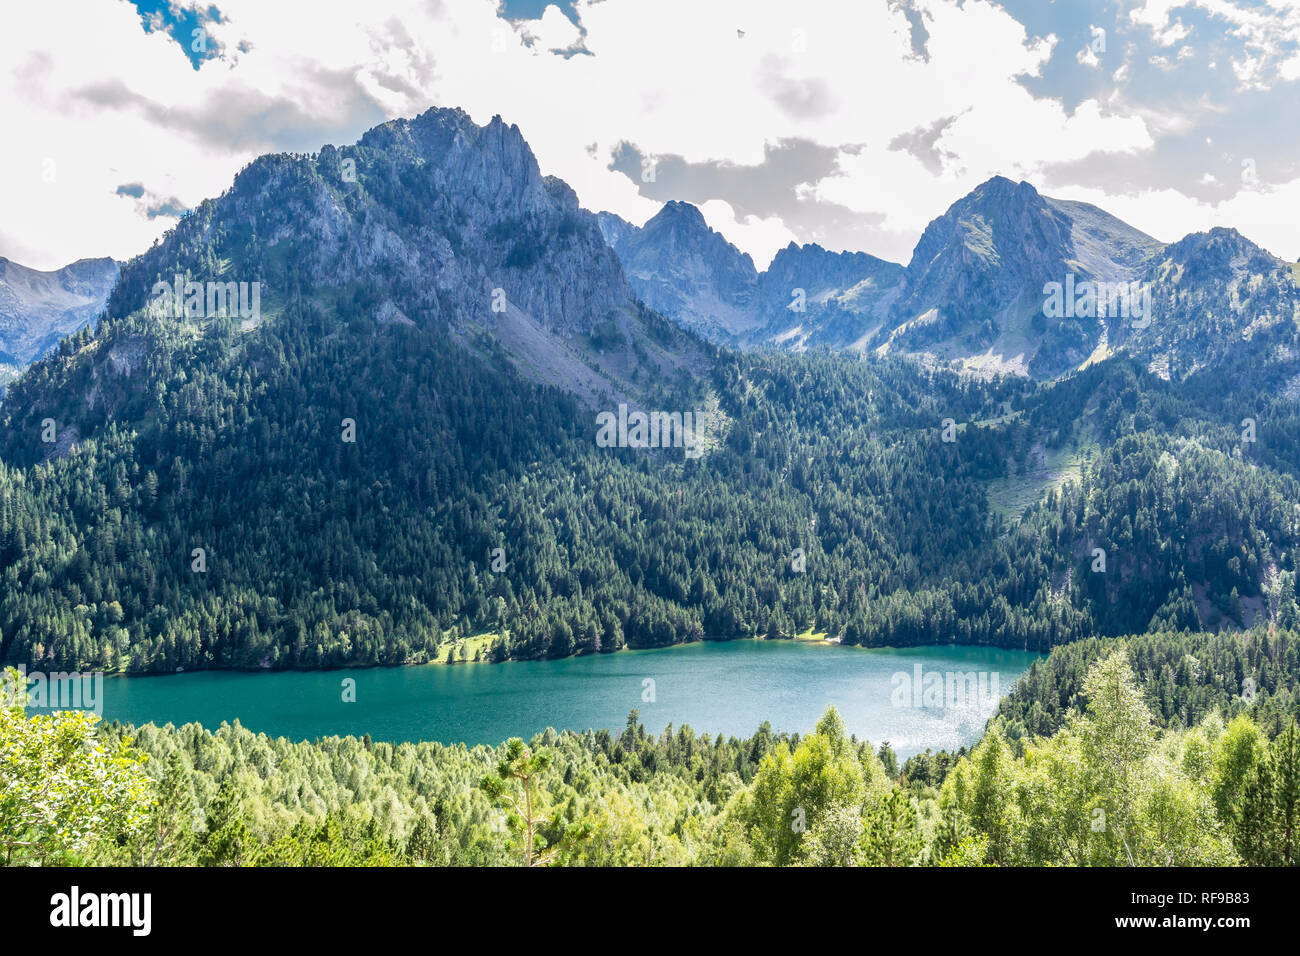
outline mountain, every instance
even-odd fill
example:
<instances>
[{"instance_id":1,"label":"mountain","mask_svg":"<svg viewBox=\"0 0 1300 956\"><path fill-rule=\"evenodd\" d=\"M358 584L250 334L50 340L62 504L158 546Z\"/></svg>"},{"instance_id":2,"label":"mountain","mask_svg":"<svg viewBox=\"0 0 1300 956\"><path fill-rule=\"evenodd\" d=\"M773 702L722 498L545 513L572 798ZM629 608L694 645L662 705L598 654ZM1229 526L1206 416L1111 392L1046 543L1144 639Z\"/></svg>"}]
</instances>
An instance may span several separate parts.
<instances>
[{"instance_id":1,"label":"mountain","mask_svg":"<svg viewBox=\"0 0 1300 956\"><path fill-rule=\"evenodd\" d=\"M502 651L536 657L554 646L550 617L565 606L569 641L587 640L589 624L609 648L699 631L672 596L639 583L664 574L629 555L644 530L632 522L609 523L581 496L597 485L620 511L637 516L656 498L636 451L596 447L596 412L656 407L679 419L709 408L714 349L639 304L595 221L563 182L543 176L517 129L496 120L480 128L459 111L436 110L372 129L354 146L258 158L217 198L204 202L147 252L125 264L100 325L74 334L16 381L3 406L0 549L19 583L0 592L0 659L65 660L107 655L114 667L311 666L328 661L396 662L434 655L450 633L501 627ZM48 494L74 496L58 523L77 532L69 564L41 525L57 506ZM39 489L22 476L40 463L56 469L61 492ZM510 551L500 578L488 565L498 545ZM676 446L661 452L683 468L680 426ZM57 587L41 584L53 563L63 566ZM32 613L61 621L38 635ZM114 506L98 498L112 481ZM167 605L166 623L149 609Z\"/></svg>"},{"instance_id":2,"label":"mountain","mask_svg":"<svg viewBox=\"0 0 1300 956\"><path fill-rule=\"evenodd\" d=\"M118 275L119 264L110 258L82 259L54 271L37 271L0 256L0 375L6 381L13 378L19 370L46 352L60 339L96 318L101 311Z\"/></svg>"},{"instance_id":3,"label":"mountain","mask_svg":"<svg viewBox=\"0 0 1300 956\"><path fill-rule=\"evenodd\" d=\"M518 130L497 119L481 127L457 110L435 110L374 128L353 145L257 159L145 253L125 264L100 322L69 335L12 383L0 410L0 661L54 669L290 668L417 662L446 657L535 658L714 639L825 633L851 644L904 646L955 642L1043 650L1078 638L1299 621L1294 582L1300 535L1290 503L1300 499L1300 370L1293 272L1227 229L1159 247L1093 208L1044 200L1029 186L997 182L930 226L909 267L813 247L786 249L761 276L681 203L639 228L582 210L566 184L543 176ZM749 330L803 327L785 349L719 350L652 310L622 265L665 255L671 293L744 305ZM1042 328L1044 281L1077 274L1148 284L1150 322L1057 321ZM1025 337L1028 370L1067 368L1102 331L1113 337L1064 375L975 375L927 359L946 351L971 364L1014 333ZM630 415L649 410L662 428L689 415L700 445L635 439ZM602 414L620 421L618 441L600 441ZM825 340L854 345L846 354L809 345ZM993 345L971 343L989 322ZM1179 352L1170 376L1158 362Z\"/></svg>"},{"instance_id":4,"label":"mountain","mask_svg":"<svg viewBox=\"0 0 1300 956\"><path fill-rule=\"evenodd\" d=\"M617 260L604 241L594 215L580 208L573 190L557 178L544 177L518 129L496 118L479 128L460 110L431 110L412 121L398 120L370 130L355 147L325 147L317 157L265 156L248 166L222 198L204 203L163 242L129 264L107 306L109 315L122 318L146 306L155 280L189 272L201 282L260 281L265 313L275 316L307 291L326 308L346 298L358 302L380 325L413 324L422 328L443 327L472 352L485 337L533 381L561 386L593 405L633 397L641 384L666 379L703 358L696 344L647 313L634 299ZM213 259L195 264L189 248L209 241L215 246Z\"/></svg>"},{"instance_id":5,"label":"mountain","mask_svg":"<svg viewBox=\"0 0 1300 956\"><path fill-rule=\"evenodd\" d=\"M1106 339L1107 323L1093 316L1070 322L1050 321L1044 313L1044 288L1049 282L1131 282L1162 245L1092 206L1046 199L1029 184L996 176L954 204L924 230L906 270L904 287L892 321L893 327L877 348L961 359L968 365L1050 377L1079 366Z\"/></svg>"},{"instance_id":6,"label":"mountain","mask_svg":"<svg viewBox=\"0 0 1300 956\"><path fill-rule=\"evenodd\" d=\"M640 229L605 212L600 219L604 236L616 253L637 296L648 306L716 343L732 343L760 322L754 308L758 276L751 258L738 250L720 234L709 227L699 209L689 203L670 201Z\"/></svg>"},{"instance_id":7,"label":"mountain","mask_svg":"<svg viewBox=\"0 0 1300 956\"><path fill-rule=\"evenodd\" d=\"M765 324L749 337L752 342L771 341L787 347L815 347L820 345L853 348L872 335L887 318L899 294L904 267L861 252L831 252L816 244L798 245L791 243L776 254L768 268L759 276L757 301Z\"/></svg>"},{"instance_id":8,"label":"mountain","mask_svg":"<svg viewBox=\"0 0 1300 956\"><path fill-rule=\"evenodd\" d=\"M1207 232L1192 234L1162 249L1147 265L1139 279L1151 293L1151 321L1140 329L1130 323L1120 324L1115 345L1148 361L1152 370L1164 377L1184 377L1200 370L1237 368L1240 384L1260 384L1265 366L1286 366L1300 351L1300 270L1264 251L1232 228L1216 228Z\"/></svg>"}]
</instances>

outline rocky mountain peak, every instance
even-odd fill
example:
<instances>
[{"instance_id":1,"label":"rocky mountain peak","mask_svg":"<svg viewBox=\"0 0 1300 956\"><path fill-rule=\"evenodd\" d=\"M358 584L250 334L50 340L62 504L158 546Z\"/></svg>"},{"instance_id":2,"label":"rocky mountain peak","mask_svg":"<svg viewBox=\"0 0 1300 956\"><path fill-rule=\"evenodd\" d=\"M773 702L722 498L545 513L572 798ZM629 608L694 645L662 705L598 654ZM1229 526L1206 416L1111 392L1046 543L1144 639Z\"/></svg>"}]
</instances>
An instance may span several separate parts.
<instances>
[{"instance_id":1,"label":"rocky mountain peak","mask_svg":"<svg viewBox=\"0 0 1300 956\"><path fill-rule=\"evenodd\" d=\"M709 227L699 209L688 202L670 201L639 229L607 213L601 230L608 240L613 235L616 250L632 288L647 306L673 318L681 325L715 341L727 343L754 326L759 320L751 308L758 275L751 257L727 241L724 236Z\"/></svg>"},{"instance_id":2,"label":"rocky mountain peak","mask_svg":"<svg viewBox=\"0 0 1300 956\"><path fill-rule=\"evenodd\" d=\"M1226 280L1245 272L1272 272L1282 263L1232 227L1215 227L1205 232L1192 233L1168 247L1166 254L1170 260L1182 266L1187 273L1211 279Z\"/></svg>"},{"instance_id":3,"label":"rocky mountain peak","mask_svg":"<svg viewBox=\"0 0 1300 956\"><path fill-rule=\"evenodd\" d=\"M660 350L613 251L607 246L595 215L581 208L573 190L560 179L545 176L518 128L497 118L479 127L462 110L432 109L412 119L393 120L369 130L354 146L326 146L316 155L269 155L250 163L224 195L201 204L154 247L128 264L108 310L122 318L145 308L157 281L260 282L263 311L278 315L307 307L307 303L366 302L380 328L393 328L392 318L431 331L448 331L469 344L488 334L526 375L596 400L597 395L628 396L638 362L646 375L662 360L673 365L681 356ZM641 357L631 351L631 339L643 340Z\"/></svg>"}]
</instances>

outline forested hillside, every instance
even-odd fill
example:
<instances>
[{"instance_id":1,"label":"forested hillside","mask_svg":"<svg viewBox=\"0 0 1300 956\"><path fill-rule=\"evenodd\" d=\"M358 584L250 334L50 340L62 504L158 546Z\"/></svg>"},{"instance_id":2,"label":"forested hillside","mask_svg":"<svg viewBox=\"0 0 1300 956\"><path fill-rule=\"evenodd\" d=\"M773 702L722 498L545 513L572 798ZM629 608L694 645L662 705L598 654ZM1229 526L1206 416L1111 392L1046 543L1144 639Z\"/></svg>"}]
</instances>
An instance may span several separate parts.
<instances>
[{"instance_id":1,"label":"forested hillside","mask_svg":"<svg viewBox=\"0 0 1300 956\"><path fill-rule=\"evenodd\" d=\"M34 395L56 421L76 421L76 388L54 391L39 375L76 377L100 341L86 331L31 374L9 404L1 473L0 551L6 571L0 623L5 660L118 670L395 663L426 660L455 635L496 633L495 656L532 657L715 638L822 631L862 644L985 643L1041 650L1085 636L1295 620L1293 550L1297 530L1295 445L1262 413L1255 443L1243 443L1237 410L1117 359L1044 390L1009 379L985 385L899 363L862 363L835 356L739 355L720 360L706 387L719 413L715 448L698 460L659 450L596 448L593 416L569 395L519 379L507 362L469 361L424 329L344 326L319 313L269 325L250 338L217 324L198 335L121 320L162 341L147 349L153 392L128 391L116 415L43 463ZM1038 488L1037 460L1055 446L1083 462L1074 481L1051 487L1023 515L994 513L988 497L995 482ZM357 442L342 441L343 418L356 421ZM206 571L194 571L194 548L204 549ZM503 548L504 568L493 572L493 549Z\"/></svg>"},{"instance_id":2,"label":"forested hillside","mask_svg":"<svg viewBox=\"0 0 1300 956\"><path fill-rule=\"evenodd\" d=\"M469 635L493 658L555 656L710 639L818 633L863 645L970 643L1042 650L1088 636L1292 624L1300 478L1292 366L1278 348L1288 338L1282 277L1250 288L1273 316L1199 370L1171 376L1123 353L1050 383L968 374L941 364L841 354L718 351L638 303L597 223L562 182L543 176L517 129L498 121L479 128L458 111L436 110L371 130L357 145L309 156L263 156L123 271L100 324L71 336L15 383L0 410L0 662L146 673L201 668L279 668L426 662ZM602 447L596 417L619 408L698 413L708 433L699 457L677 448ZM1253 261L1229 236L1169 248L1165 265L1234 300L1233 323L1246 320L1239 269ZM211 290L173 315L176 280L265 285L259 306L207 310ZM1253 369L1260 388L1239 387Z\"/></svg>"},{"instance_id":3,"label":"forested hillside","mask_svg":"<svg viewBox=\"0 0 1300 956\"><path fill-rule=\"evenodd\" d=\"M1260 412L1255 443L1243 442L1238 408L1226 408L1223 396L1165 382L1120 358L1042 390L1011 379L983 384L897 362L861 363L836 356L737 355L720 360L704 388L718 413L714 447L700 460L656 450L596 448L593 415L570 395L520 379L507 360L469 360L435 332L403 326L381 330L312 311L245 336L218 322L197 333L132 317L68 341L57 358L36 367L5 406L0 549L6 571L1 620L4 659L116 670L393 663L426 660L454 635L494 632L496 656L539 656L714 638L824 631L854 643L903 645L955 641L1041 649L1084 636L1294 620L1296 449L1283 423ZM87 357L127 335L140 336L150 390L125 388L113 419L92 425L77 408L95 373ZM1043 497L1023 515L994 513L988 497L995 482L1037 488L1037 459L1060 449L1084 462L1073 482L1039 489ZM40 419L47 416L77 437L43 462ZM345 417L356 422L356 443L342 441ZM194 571L194 548L204 548L206 571ZM494 548L504 548L504 568L492 571Z\"/></svg>"}]
</instances>

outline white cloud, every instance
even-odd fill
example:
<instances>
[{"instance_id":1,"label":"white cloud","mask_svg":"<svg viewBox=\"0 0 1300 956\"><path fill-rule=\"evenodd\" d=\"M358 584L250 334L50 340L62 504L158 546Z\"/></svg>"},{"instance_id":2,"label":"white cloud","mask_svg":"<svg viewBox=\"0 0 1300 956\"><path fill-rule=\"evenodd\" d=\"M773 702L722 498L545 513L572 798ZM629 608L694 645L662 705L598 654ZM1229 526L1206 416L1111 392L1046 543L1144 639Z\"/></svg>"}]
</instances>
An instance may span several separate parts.
<instances>
[{"instance_id":1,"label":"white cloud","mask_svg":"<svg viewBox=\"0 0 1300 956\"><path fill-rule=\"evenodd\" d=\"M542 50L553 51L566 51L577 47L581 39L581 30L554 4L547 6L538 20L530 21L520 25L519 34Z\"/></svg>"},{"instance_id":2,"label":"white cloud","mask_svg":"<svg viewBox=\"0 0 1300 956\"><path fill-rule=\"evenodd\" d=\"M1232 227L1276 256L1295 262L1300 253L1300 239L1293 225L1278 210L1300 208L1300 177L1282 185L1266 188L1243 189L1231 198L1217 203L1195 201L1174 189L1145 190L1126 195L1111 195L1095 189L1075 187L1053 190L1055 198L1080 200L1098 205L1132 225L1163 241L1175 241L1190 233L1204 231L1217 226Z\"/></svg>"},{"instance_id":3,"label":"white cloud","mask_svg":"<svg viewBox=\"0 0 1300 956\"><path fill-rule=\"evenodd\" d=\"M722 200L709 200L700 205L701 212L710 227L723 235L734 245L749 253L760 271L764 270L779 250L798 238L778 218L738 217L730 204Z\"/></svg>"},{"instance_id":4,"label":"white cloud","mask_svg":"<svg viewBox=\"0 0 1300 956\"><path fill-rule=\"evenodd\" d=\"M1196 7L1225 28L1228 34L1237 39L1242 52L1230 63L1242 89L1270 89L1276 80L1293 79L1287 50L1300 40L1300 0L1265 0L1261 2L1237 0L1146 0L1129 12L1132 23L1149 27L1156 42L1167 47L1179 43L1193 32L1174 13Z\"/></svg>"},{"instance_id":5,"label":"white cloud","mask_svg":"<svg viewBox=\"0 0 1300 956\"><path fill-rule=\"evenodd\" d=\"M689 162L760 164L766 144L797 137L838 150L836 174L804 188L807 194L883 218L875 254L905 260L920 229L952 201L994 173L1033 180L1041 169L1098 151L1139 152L1152 146L1154 114L1116 100L1087 100L1072 110L1027 90L1023 80L1040 75L1058 43L1055 36L1034 39L1002 8L985 0L916 0L928 34L925 58L913 53L910 23L889 4L806 0L578 0L582 31L553 5L537 20L513 25L497 17L497 0L369 0L364 4L295 0L223 0L211 39L223 52L196 71L170 36L142 31L138 14L125 0L55 0L5 6L0 14L0 103L9 137L0 157L0 253L41 268L89 255L131 256L147 247L173 219L146 217L147 205L115 193L126 182L191 205L226 189L237 170L261 152L348 142L383 118L414 115L433 105L462 107L480 124L497 114L520 126L546 172L568 180L585 204L641 223L658 209L624 176L608 169L612 150L625 141L649 155L677 154ZM729 205L705 203L706 215L729 238L762 262L791 235L777 219L738 219ZM941 124L937 165L888 146L898 137ZM1173 192L1152 205L1172 222L1195 219L1204 209ZM1151 2L1134 12L1166 38L1179 34L1167 4ZM54 183L41 180L47 158L57 163ZM1247 18L1240 29L1263 29Z\"/></svg>"}]
</instances>

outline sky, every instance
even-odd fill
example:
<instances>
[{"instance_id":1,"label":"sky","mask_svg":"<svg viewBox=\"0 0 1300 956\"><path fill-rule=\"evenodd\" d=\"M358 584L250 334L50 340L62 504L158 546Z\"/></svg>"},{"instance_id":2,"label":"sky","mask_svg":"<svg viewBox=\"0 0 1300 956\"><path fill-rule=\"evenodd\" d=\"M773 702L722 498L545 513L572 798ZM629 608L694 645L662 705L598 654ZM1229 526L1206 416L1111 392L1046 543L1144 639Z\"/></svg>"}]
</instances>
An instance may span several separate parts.
<instances>
[{"instance_id":1,"label":"sky","mask_svg":"<svg viewBox=\"0 0 1300 956\"><path fill-rule=\"evenodd\" d=\"M0 255L41 270L93 255L128 259L150 247L188 209L226 189L238 171L259 154L350 143L374 125L436 106L461 106L479 124L497 115L519 126L545 172L566 179L586 206L642 223L670 198L696 203L709 223L763 267L789 241L858 250L905 263L926 224L977 185L996 174L1030 182L1046 195L1092 202L1165 242L1218 225L1232 226L1283 259L1300 257L1300 0L620 0L364 0L220 0L214 3L111 0L42 0L0 5Z\"/></svg>"}]
</instances>

